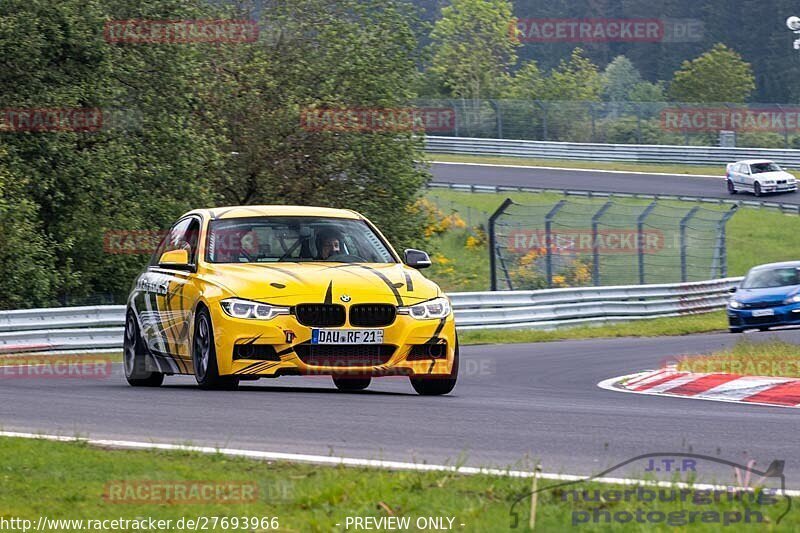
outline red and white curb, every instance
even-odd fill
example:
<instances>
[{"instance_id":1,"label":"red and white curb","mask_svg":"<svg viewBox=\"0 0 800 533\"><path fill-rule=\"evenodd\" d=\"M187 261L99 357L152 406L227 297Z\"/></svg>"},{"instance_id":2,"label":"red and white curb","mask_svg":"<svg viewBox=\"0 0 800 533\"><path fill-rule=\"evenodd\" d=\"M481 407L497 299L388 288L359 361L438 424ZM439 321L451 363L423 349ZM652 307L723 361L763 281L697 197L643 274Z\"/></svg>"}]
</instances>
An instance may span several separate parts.
<instances>
[{"instance_id":1,"label":"red and white curb","mask_svg":"<svg viewBox=\"0 0 800 533\"><path fill-rule=\"evenodd\" d=\"M720 373L697 373L678 371L674 366L661 369L608 379L598 383L599 387L608 390L639 394L678 397L716 401L796 408L800 408L800 379L776 377L748 376Z\"/></svg>"}]
</instances>

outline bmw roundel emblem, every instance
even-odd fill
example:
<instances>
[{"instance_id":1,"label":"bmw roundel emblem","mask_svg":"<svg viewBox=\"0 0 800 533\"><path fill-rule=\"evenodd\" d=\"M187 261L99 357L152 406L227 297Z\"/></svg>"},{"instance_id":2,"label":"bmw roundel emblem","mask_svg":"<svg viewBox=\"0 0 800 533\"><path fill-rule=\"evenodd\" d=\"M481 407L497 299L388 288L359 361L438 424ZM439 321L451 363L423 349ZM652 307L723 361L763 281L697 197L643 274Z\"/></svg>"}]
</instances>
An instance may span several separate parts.
<instances>
[{"instance_id":1,"label":"bmw roundel emblem","mask_svg":"<svg viewBox=\"0 0 800 533\"><path fill-rule=\"evenodd\" d=\"M351 301L351 297L348 295L345 294L340 297L340 298L342 302L346 303Z\"/></svg>"}]
</instances>

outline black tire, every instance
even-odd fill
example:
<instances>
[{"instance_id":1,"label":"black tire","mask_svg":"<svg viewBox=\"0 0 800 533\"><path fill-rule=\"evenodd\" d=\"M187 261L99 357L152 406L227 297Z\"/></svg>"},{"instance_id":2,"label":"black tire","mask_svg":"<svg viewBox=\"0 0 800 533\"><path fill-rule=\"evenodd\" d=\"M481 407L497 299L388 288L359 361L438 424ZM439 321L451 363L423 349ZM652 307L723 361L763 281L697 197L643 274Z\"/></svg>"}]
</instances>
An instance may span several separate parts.
<instances>
[{"instance_id":1,"label":"black tire","mask_svg":"<svg viewBox=\"0 0 800 533\"><path fill-rule=\"evenodd\" d=\"M759 330L763 332L768 331L769 331L770 328L768 327L759 327Z\"/></svg>"},{"instance_id":2,"label":"black tire","mask_svg":"<svg viewBox=\"0 0 800 533\"><path fill-rule=\"evenodd\" d=\"M334 375L332 378L334 383L338 390L348 392L365 390L371 383L371 377L369 376L364 377L360 376L356 376L350 377L341 375L339 376Z\"/></svg>"},{"instance_id":3,"label":"black tire","mask_svg":"<svg viewBox=\"0 0 800 533\"><path fill-rule=\"evenodd\" d=\"M733 327L729 327L729 332L735 334L742 333L742 328Z\"/></svg>"},{"instance_id":4,"label":"black tire","mask_svg":"<svg viewBox=\"0 0 800 533\"><path fill-rule=\"evenodd\" d=\"M457 381L459 365L459 346L456 338L456 343L453 364L451 372L448 376L418 377L411 377L410 379L413 389L420 395L428 396L449 394L454 388Z\"/></svg>"},{"instance_id":5,"label":"black tire","mask_svg":"<svg viewBox=\"0 0 800 533\"><path fill-rule=\"evenodd\" d=\"M147 359L148 355L141 338L137 320L135 314L132 309L128 309L126 316L126 320L123 345L123 365L126 379L129 384L134 387L157 387L163 384L164 374L157 372L147 370Z\"/></svg>"},{"instance_id":6,"label":"black tire","mask_svg":"<svg viewBox=\"0 0 800 533\"><path fill-rule=\"evenodd\" d=\"M195 327L192 345L192 356L195 378L201 389L208 390L237 390L239 383L239 378L231 376L220 376L219 373L216 355L212 322L208 310L203 307L199 307L195 319Z\"/></svg>"},{"instance_id":7,"label":"black tire","mask_svg":"<svg viewBox=\"0 0 800 533\"><path fill-rule=\"evenodd\" d=\"M732 181L733 180L728 179L727 181L727 185L728 193L732 195L736 195L738 191L736 189Z\"/></svg>"},{"instance_id":8,"label":"black tire","mask_svg":"<svg viewBox=\"0 0 800 533\"><path fill-rule=\"evenodd\" d=\"M761 187L760 183L756 182L754 184L754 195L757 197L761 197L762 195Z\"/></svg>"}]
</instances>

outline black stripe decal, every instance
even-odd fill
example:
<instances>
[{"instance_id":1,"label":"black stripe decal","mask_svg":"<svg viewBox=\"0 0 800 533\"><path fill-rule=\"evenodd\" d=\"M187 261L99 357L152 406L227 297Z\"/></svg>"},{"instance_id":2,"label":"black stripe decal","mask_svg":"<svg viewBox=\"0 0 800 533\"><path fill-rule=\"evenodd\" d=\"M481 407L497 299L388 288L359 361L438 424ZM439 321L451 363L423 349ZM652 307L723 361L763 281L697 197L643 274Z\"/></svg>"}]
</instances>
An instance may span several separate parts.
<instances>
[{"instance_id":1,"label":"black stripe decal","mask_svg":"<svg viewBox=\"0 0 800 533\"><path fill-rule=\"evenodd\" d=\"M324 304L332 304L332 282L331 280L327 289L324 301Z\"/></svg>"},{"instance_id":2,"label":"black stripe decal","mask_svg":"<svg viewBox=\"0 0 800 533\"><path fill-rule=\"evenodd\" d=\"M405 271L404 275L405 273L406 288L408 292L413 292L414 288L413 286L413 282L409 273Z\"/></svg>"},{"instance_id":3,"label":"black stripe decal","mask_svg":"<svg viewBox=\"0 0 800 533\"><path fill-rule=\"evenodd\" d=\"M399 306L403 306L404 304L402 298L397 289L394 285L383 273L376 270L368 266L364 265L358 265L359 267L368 271L374 274L380 278L391 290L395 297Z\"/></svg>"},{"instance_id":4,"label":"black stripe decal","mask_svg":"<svg viewBox=\"0 0 800 533\"><path fill-rule=\"evenodd\" d=\"M438 335L442 330L446 322L446 317L440 319L440 321L437 327L432 336L429 340L424 343L426 344L438 344L439 339Z\"/></svg>"}]
</instances>

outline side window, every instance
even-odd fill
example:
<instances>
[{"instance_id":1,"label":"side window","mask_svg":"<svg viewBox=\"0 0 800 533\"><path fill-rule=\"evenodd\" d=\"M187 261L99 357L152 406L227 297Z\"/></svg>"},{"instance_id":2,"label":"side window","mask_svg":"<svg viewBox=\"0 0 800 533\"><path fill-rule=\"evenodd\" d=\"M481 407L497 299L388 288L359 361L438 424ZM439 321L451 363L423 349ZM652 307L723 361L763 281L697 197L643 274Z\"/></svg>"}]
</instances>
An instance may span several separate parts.
<instances>
[{"instance_id":1,"label":"side window","mask_svg":"<svg viewBox=\"0 0 800 533\"><path fill-rule=\"evenodd\" d=\"M750 175L751 174L750 167L749 165L745 164L743 164L742 167L742 173L746 175Z\"/></svg>"},{"instance_id":2,"label":"side window","mask_svg":"<svg viewBox=\"0 0 800 533\"><path fill-rule=\"evenodd\" d=\"M160 258L163 253L174 250L185 249L189 252L190 264L196 264L199 238L199 221L195 218L191 217L180 221L174 226L169 231L157 249L151 260L151 266L157 265Z\"/></svg>"}]
</instances>

